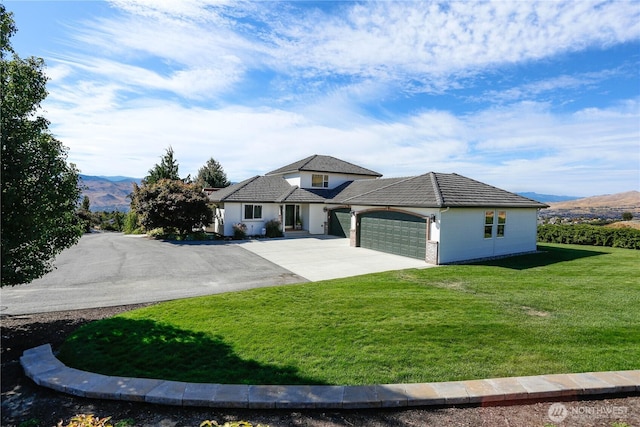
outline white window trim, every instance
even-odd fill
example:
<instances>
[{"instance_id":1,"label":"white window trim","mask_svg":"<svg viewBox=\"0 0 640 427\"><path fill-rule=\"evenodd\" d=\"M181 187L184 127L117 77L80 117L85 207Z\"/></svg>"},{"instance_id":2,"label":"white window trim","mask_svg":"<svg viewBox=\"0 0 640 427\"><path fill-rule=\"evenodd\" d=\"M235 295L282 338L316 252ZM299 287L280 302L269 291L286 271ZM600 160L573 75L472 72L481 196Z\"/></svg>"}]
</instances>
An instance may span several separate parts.
<instances>
[{"instance_id":1,"label":"white window trim","mask_svg":"<svg viewBox=\"0 0 640 427\"><path fill-rule=\"evenodd\" d=\"M311 184L312 188L328 188L329 186L329 175L327 174L312 174L311 180ZM320 185L315 185L313 184L313 180L314 176L321 176L322 178L322 184Z\"/></svg>"},{"instance_id":2,"label":"white window trim","mask_svg":"<svg viewBox=\"0 0 640 427\"><path fill-rule=\"evenodd\" d=\"M243 220L246 221L262 221L263 207L263 205L259 204L244 204L242 210ZM248 206L252 206L252 218L247 218L246 215L246 210ZM255 217L255 209L258 205L260 208L260 215L262 215L258 218Z\"/></svg>"}]
</instances>

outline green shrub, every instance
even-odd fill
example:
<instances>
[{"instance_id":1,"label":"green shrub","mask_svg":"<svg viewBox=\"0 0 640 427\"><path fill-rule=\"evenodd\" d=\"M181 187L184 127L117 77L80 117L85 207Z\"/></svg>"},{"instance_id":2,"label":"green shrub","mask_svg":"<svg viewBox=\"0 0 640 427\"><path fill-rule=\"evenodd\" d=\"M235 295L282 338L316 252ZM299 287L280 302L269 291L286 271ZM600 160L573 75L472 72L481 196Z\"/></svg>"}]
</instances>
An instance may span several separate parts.
<instances>
[{"instance_id":1,"label":"green shrub","mask_svg":"<svg viewBox=\"0 0 640 427\"><path fill-rule=\"evenodd\" d=\"M139 224L138 217L137 213L135 211L131 211L125 216L124 221L123 232L126 234L141 234L142 230Z\"/></svg>"},{"instance_id":2,"label":"green shrub","mask_svg":"<svg viewBox=\"0 0 640 427\"><path fill-rule=\"evenodd\" d=\"M247 236L247 228L246 224L243 223L233 224L233 230L234 236L233 234L234 239L239 240L245 239Z\"/></svg>"},{"instance_id":3,"label":"green shrub","mask_svg":"<svg viewBox=\"0 0 640 427\"><path fill-rule=\"evenodd\" d=\"M283 235L281 228L281 222L276 219L273 219L265 223L266 235L266 237L273 238L278 237L282 237Z\"/></svg>"},{"instance_id":4,"label":"green shrub","mask_svg":"<svg viewBox=\"0 0 640 427\"><path fill-rule=\"evenodd\" d=\"M640 249L640 230L629 228L612 228L580 224L581 225L556 225L548 224L538 226L538 241L545 243L577 244L582 245L601 246L616 247L630 249Z\"/></svg>"}]
</instances>

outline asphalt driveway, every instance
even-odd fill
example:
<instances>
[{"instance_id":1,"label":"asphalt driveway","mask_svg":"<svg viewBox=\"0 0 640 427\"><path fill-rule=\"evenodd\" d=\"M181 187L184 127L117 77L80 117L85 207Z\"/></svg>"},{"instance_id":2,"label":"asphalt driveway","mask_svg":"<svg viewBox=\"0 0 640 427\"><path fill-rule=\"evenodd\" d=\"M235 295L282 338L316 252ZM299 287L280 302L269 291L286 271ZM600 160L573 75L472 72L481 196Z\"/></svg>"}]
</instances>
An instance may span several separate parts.
<instances>
[{"instance_id":1,"label":"asphalt driveway","mask_svg":"<svg viewBox=\"0 0 640 427\"><path fill-rule=\"evenodd\" d=\"M172 243L154 240L141 236L126 235L118 233L95 233L82 236L78 244L62 252L55 261L57 269L29 284L0 289L0 314L21 314L122 305L160 301L235 291L253 288L303 282L307 280L235 244L221 244L217 242Z\"/></svg>"},{"instance_id":2,"label":"asphalt driveway","mask_svg":"<svg viewBox=\"0 0 640 427\"><path fill-rule=\"evenodd\" d=\"M29 284L0 289L0 315L14 315L153 302L287 284L350 276L379 271L428 266L421 261L348 246L348 239L326 238L280 239L238 242L197 242L175 243L152 240L145 237L111 233L96 233L83 236L78 244L62 252L55 261L56 270Z\"/></svg>"}]
</instances>

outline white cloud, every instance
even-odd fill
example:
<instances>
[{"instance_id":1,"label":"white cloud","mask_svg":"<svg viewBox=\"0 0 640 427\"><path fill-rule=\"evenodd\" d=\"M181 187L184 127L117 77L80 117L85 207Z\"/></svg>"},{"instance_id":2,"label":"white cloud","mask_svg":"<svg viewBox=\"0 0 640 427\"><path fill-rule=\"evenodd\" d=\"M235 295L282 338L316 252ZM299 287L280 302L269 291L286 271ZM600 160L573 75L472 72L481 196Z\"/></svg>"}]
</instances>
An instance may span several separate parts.
<instances>
[{"instance_id":1,"label":"white cloud","mask_svg":"<svg viewBox=\"0 0 640 427\"><path fill-rule=\"evenodd\" d=\"M75 50L55 56L49 97L44 104L54 132L71 150L69 156L86 174L144 176L170 144L174 149L183 175L194 174L211 156L221 162L231 180L240 180L316 153L332 155L376 170L387 176L407 176L433 171L458 173L512 190L587 195L638 188L639 101L634 93L626 103L558 114L551 103L538 102L540 94L552 97L558 88L584 90L616 74L617 70L554 76L483 95L495 98L500 105L460 115L444 106L423 108L418 104L402 113L393 111L383 118L366 110L371 104L383 111L386 97L394 100L420 92L442 93L463 85L465 78L508 64L522 64L588 48L599 48L640 38L640 3L628 1L601 2L455 2L443 4L427 2L331 2L317 7L314 3L171 1L116 1L117 15L86 22L74 32ZM252 73L269 75L269 80L252 80Z\"/></svg>"}]
</instances>

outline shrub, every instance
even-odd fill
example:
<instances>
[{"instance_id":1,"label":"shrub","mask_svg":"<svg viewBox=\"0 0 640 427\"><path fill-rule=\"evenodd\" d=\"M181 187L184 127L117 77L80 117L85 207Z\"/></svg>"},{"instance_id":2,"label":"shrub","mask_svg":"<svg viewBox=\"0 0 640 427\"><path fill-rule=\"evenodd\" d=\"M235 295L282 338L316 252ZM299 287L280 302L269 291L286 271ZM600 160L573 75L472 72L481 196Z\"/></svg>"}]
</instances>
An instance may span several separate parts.
<instances>
[{"instance_id":1,"label":"shrub","mask_svg":"<svg viewBox=\"0 0 640 427\"><path fill-rule=\"evenodd\" d=\"M111 417L102 418L102 419L91 414L88 415L84 414L80 414L73 417L67 425L64 425L62 420L57 425L57 427L113 427L113 425L108 423Z\"/></svg>"},{"instance_id":2,"label":"shrub","mask_svg":"<svg viewBox=\"0 0 640 427\"><path fill-rule=\"evenodd\" d=\"M610 228L588 225L555 225L547 224L538 227L538 241L542 242L551 243L572 244L615 247L631 249L640 249L640 230L629 228Z\"/></svg>"},{"instance_id":3,"label":"shrub","mask_svg":"<svg viewBox=\"0 0 640 427\"><path fill-rule=\"evenodd\" d=\"M138 216L136 212L132 210L125 216L123 230L124 234L141 234L142 231L139 224L138 220Z\"/></svg>"},{"instance_id":4,"label":"shrub","mask_svg":"<svg viewBox=\"0 0 640 427\"><path fill-rule=\"evenodd\" d=\"M281 228L281 222L276 219L273 219L265 223L266 233L266 237L272 238L277 237L282 237L283 235Z\"/></svg>"},{"instance_id":5,"label":"shrub","mask_svg":"<svg viewBox=\"0 0 640 427\"><path fill-rule=\"evenodd\" d=\"M246 238L247 234L247 228L246 224L242 223L237 223L239 224L234 224L233 229L234 236L233 234L234 239L241 240Z\"/></svg>"}]
</instances>

